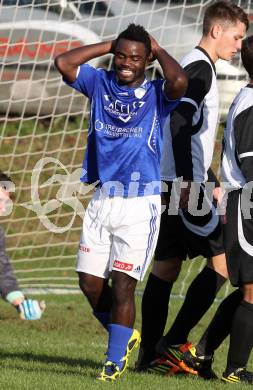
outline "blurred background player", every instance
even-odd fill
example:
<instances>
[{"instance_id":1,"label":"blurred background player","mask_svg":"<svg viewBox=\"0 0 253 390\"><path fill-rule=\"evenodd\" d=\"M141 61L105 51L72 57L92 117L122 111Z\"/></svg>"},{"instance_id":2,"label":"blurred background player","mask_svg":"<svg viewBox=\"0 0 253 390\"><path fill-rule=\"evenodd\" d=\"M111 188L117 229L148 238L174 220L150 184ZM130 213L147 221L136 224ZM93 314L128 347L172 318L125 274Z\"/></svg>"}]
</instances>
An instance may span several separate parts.
<instances>
[{"instance_id":1,"label":"blurred background player","mask_svg":"<svg viewBox=\"0 0 253 390\"><path fill-rule=\"evenodd\" d=\"M212 191L207 194L206 183L213 153L218 115L218 93L216 79L215 62L220 58L228 61L239 51L248 26L247 15L241 8L227 1L218 1L207 8L203 19L203 35L199 45L184 57L181 64L187 73L189 79L187 92L170 117L168 132L165 138L161 174L165 184L164 201L166 208L162 215L159 235L152 272L149 276L142 300L142 341L136 369L143 370L148 368L151 361L158 355L158 360L152 366L154 367L164 362L166 370L167 362L185 369L181 354L191 346L187 342L190 330L194 327L212 304L217 293L227 278L227 272L221 225L212 202ZM207 265L199 274L188 289L183 305L168 333L162 338L168 315L168 306L171 290L180 272L183 260L200 256L207 257ZM185 188L181 188L180 208L177 216L173 205L175 199L173 188L181 179ZM204 215L198 217L190 207L196 200L195 211L204 210L204 205L212 204ZM210 377L214 375L211 370L205 370L202 375ZM190 189L193 193L188 204Z\"/></svg>"},{"instance_id":2,"label":"blurred background player","mask_svg":"<svg viewBox=\"0 0 253 390\"><path fill-rule=\"evenodd\" d=\"M134 294L137 281L142 279L151 260L157 239L160 217L160 162L163 124L186 90L187 78L181 67L142 27L132 24L115 40L89 45L67 52L56 57L55 64L66 82L89 98L91 107L88 143L84 164L84 175L81 180L89 183L100 182L85 213L79 249L77 268L80 287L92 307L95 316L109 332L109 337L106 362L98 379L104 381L115 381L126 369L130 352L140 342L140 333L134 328L135 310ZM96 69L86 63L90 60L109 53L114 53L114 70L109 72L102 69ZM145 70L151 59L157 59L164 73L164 79L149 81L145 76ZM111 276L112 288L107 284Z\"/></svg>"},{"instance_id":3,"label":"blurred background player","mask_svg":"<svg viewBox=\"0 0 253 390\"><path fill-rule=\"evenodd\" d=\"M222 302L209 326L196 347L192 348L184 354L183 359L188 366L197 370L209 359L212 359L215 351L230 333L230 341L226 368L222 378L226 382L234 383L243 382L253 384L253 373L246 370L246 366L253 346L253 227L252 200L253 178L253 134L252 130L253 118L253 35L242 41L241 57L243 64L249 76L249 84L243 88L235 98L230 108L224 133L222 167L222 177L228 193L226 222L224 226L225 236L225 245L229 276L232 285L239 287Z\"/></svg>"},{"instance_id":4,"label":"blurred background player","mask_svg":"<svg viewBox=\"0 0 253 390\"><path fill-rule=\"evenodd\" d=\"M7 301L16 308L19 314L21 319L28 320L36 320L40 319L45 309L45 305L44 301L40 302L36 300L26 298L23 293L19 287L17 280L13 272L11 264L9 258L6 253L5 244L5 240L4 229L0 225L0 293L3 299ZM0 215L5 214L8 204L10 200L10 188L13 184L10 178L4 173L0 171Z\"/></svg>"}]
</instances>

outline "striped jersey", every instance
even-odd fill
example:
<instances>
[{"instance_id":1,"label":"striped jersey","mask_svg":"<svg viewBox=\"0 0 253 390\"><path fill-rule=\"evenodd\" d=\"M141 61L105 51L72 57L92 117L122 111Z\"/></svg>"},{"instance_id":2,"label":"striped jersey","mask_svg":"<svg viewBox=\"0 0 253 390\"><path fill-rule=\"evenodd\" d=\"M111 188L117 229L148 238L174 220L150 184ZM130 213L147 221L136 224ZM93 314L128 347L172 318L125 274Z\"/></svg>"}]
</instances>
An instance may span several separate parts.
<instances>
[{"instance_id":1,"label":"striped jersey","mask_svg":"<svg viewBox=\"0 0 253 390\"><path fill-rule=\"evenodd\" d=\"M197 211L192 209L187 211L179 209L179 213L186 227L191 231L202 236L206 236L213 232L219 221L211 199L206 195L205 188L205 183L208 178L207 172L210 167L212 161L218 115L218 92L215 66L212 60L204 49L200 47L196 47L187 55L183 59L181 64L188 76L188 87L185 95L181 100L179 104L171 114L170 119L166 123L164 131L164 146L161 167L161 174L162 180L169 181L175 181L179 180L188 181L192 181L200 184L199 200L202 205L203 214L197 217ZM203 199L205 200L208 209L203 208Z\"/></svg>"},{"instance_id":2,"label":"striped jersey","mask_svg":"<svg viewBox=\"0 0 253 390\"><path fill-rule=\"evenodd\" d=\"M141 86L135 88L119 85L117 81L115 72L102 69L96 69L87 64L79 66L79 71L75 82L68 84L89 98L91 107L87 146L83 166L83 174L81 181L92 183L96 183L109 191L108 195L127 196L138 196L160 194L160 163L164 123L172 110L177 104L179 100L169 101L163 92L164 79L150 81L146 79Z\"/></svg>"},{"instance_id":3,"label":"striped jersey","mask_svg":"<svg viewBox=\"0 0 253 390\"><path fill-rule=\"evenodd\" d=\"M170 119L166 124L164 144L164 152L162 157L161 170L161 175L163 180L172 181L180 178L197 182L202 183L207 180L207 172L211 164L214 149L216 129L218 117L218 93L215 66L213 62L205 50L200 47L196 47L187 55L182 60L181 65L187 73L189 79L186 95L182 98L180 103L173 112Z\"/></svg>"},{"instance_id":4,"label":"striped jersey","mask_svg":"<svg viewBox=\"0 0 253 390\"><path fill-rule=\"evenodd\" d=\"M224 132L222 157L221 166L221 176L226 188L232 188L237 189L242 188L245 184L253 180L253 85L249 84L240 90L238 94L235 98L230 108L227 119L227 123Z\"/></svg>"}]
</instances>

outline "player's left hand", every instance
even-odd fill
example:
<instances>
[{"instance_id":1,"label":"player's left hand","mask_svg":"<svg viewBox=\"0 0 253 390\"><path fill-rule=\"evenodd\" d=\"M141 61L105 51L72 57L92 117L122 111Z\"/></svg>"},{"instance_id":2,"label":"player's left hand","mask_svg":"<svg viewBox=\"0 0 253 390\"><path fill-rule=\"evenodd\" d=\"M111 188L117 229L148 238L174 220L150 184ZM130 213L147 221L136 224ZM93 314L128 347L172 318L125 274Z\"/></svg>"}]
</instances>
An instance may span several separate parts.
<instances>
[{"instance_id":1,"label":"player's left hand","mask_svg":"<svg viewBox=\"0 0 253 390\"><path fill-rule=\"evenodd\" d=\"M190 193L191 193L192 182L190 181L185 181L181 187L180 190L180 196L179 207L184 210L188 210ZM193 189L194 191L194 186Z\"/></svg>"},{"instance_id":2,"label":"player's left hand","mask_svg":"<svg viewBox=\"0 0 253 390\"><path fill-rule=\"evenodd\" d=\"M46 305L44 301L39 302L39 301L31 299L24 299L22 303L21 303L17 306L17 310L21 319L26 320L37 320L41 318L44 311L46 307Z\"/></svg>"},{"instance_id":3,"label":"player's left hand","mask_svg":"<svg viewBox=\"0 0 253 390\"><path fill-rule=\"evenodd\" d=\"M219 203L223 202L222 201L223 193L221 187L215 187L213 191L213 196L214 200L215 200Z\"/></svg>"},{"instance_id":4,"label":"player's left hand","mask_svg":"<svg viewBox=\"0 0 253 390\"><path fill-rule=\"evenodd\" d=\"M151 35L149 35L151 43L151 52L150 61L152 61L156 60L157 54L158 51L160 47L158 43L155 38Z\"/></svg>"}]
</instances>

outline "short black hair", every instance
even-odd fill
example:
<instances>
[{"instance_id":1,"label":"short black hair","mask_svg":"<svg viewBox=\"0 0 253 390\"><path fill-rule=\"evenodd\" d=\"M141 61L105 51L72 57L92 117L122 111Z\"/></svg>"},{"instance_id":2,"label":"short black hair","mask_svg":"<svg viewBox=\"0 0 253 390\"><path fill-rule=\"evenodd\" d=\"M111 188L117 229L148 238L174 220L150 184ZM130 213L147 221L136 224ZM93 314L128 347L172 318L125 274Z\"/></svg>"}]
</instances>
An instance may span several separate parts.
<instances>
[{"instance_id":1,"label":"short black hair","mask_svg":"<svg viewBox=\"0 0 253 390\"><path fill-rule=\"evenodd\" d=\"M247 13L240 7L233 3L229 1L218 1L210 5L206 10L204 15L203 26L203 36L207 36L211 29L212 25L215 21L225 22L235 24L239 21L245 24L246 30L248 30L249 24Z\"/></svg>"},{"instance_id":2,"label":"short black hair","mask_svg":"<svg viewBox=\"0 0 253 390\"><path fill-rule=\"evenodd\" d=\"M143 26L134 24L135 23L131 23L127 28L127 29L121 32L116 39L115 43L115 47L116 46L119 40L122 39L126 39L132 41L140 42L143 43L146 49L147 54L148 56L151 52L151 42L149 34L145 29Z\"/></svg>"},{"instance_id":3,"label":"short black hair","mask_svg":"<svg viewBox=\"0 0 253 390\"><path fill-rule=\"evenodd\" d=\"M243 40L242 43L241 54L242 62L244 67L248 73L251 80L252 79L253 81L253 35L251 35Z\"/></svg>"}]
</instances>

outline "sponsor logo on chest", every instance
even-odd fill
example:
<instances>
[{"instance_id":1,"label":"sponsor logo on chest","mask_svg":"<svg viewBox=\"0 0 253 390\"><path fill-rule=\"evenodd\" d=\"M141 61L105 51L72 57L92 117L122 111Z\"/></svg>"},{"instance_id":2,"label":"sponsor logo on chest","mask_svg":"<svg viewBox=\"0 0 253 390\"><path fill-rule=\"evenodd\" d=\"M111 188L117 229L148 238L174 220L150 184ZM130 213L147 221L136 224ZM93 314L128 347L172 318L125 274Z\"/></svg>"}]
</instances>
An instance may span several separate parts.
<instances>
[{"instance_id":1,"label":"sponsor logo on chest","mask_svg":"<svg viewBox=\"0 0 253 390\"><path fill-rule=\"evenodd\" d=\"M104 96L105 102L104 106L104 110L108 112L109 113L116 115L119 119L126 123L134 116L136 116L139 108L143 107L145 103L145 101L138 100L128 103L123 102L117 99L115 100L109 95L105 94Z\"/></svg>"}]
</instances>

